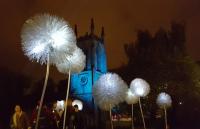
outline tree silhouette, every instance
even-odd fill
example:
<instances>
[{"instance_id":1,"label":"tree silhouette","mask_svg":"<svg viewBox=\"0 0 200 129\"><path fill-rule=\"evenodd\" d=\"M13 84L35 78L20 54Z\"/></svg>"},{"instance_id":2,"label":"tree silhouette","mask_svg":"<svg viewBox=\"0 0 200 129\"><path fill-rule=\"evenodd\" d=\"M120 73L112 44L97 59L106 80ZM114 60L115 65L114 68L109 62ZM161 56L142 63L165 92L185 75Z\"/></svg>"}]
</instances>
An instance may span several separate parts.
<instances>
[{"instance_id":1,"label":"tree silhouette","mask_svg":"<svg viewBox=\"0 0 200 129\"><path fill-rule=\"evenodd\" d=\"M137 40L134 42L129 44L125 44L124 48L127 56L129 60L127 65L122 66L118 69L112 71L119 73L129 84L132 79L138 77L142 78L148 81L151 85L151 92L147 99L146 104L146 111L154 111L155 108L157 108L155 102L157 96L162 90L168 93L172 96L173 102L173 112L174 120L176 117L176 124L183 121L184 119L188 121L183 124L185 124L189 121L194 123L196 119L193 115L200 118L200 112L196 109L200 108L200 67L187 55L185 47L185 40L186 42L185 33L185 24L172 22L171 29L167 31L161 28L154 34L156 35L152 35L146 30L144 31L140 30L138 31Z\"/></svg>"}]
</instances>

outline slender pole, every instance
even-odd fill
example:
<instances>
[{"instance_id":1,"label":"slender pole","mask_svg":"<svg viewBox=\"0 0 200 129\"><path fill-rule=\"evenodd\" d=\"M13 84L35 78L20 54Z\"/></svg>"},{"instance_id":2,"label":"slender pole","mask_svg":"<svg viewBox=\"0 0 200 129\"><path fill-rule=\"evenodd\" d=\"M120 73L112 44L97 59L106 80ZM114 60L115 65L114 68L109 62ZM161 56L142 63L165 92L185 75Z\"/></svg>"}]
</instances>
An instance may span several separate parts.
<instances>
[{"instance_id":1,"label":"slender pole","mask_svg":"<svg viewBox=\"0 0 200 129\"><path fill-rule=\"evenodd\" d=\"M144 129L146 129L145 120L144 121L143 110L142 109L140 97L139 98L139 104L142 117Z\"/></svg>"},{"instance_id":2,"label":"slender pole","mask_svg":"<svg viewBox=\"0 0 200 129\"><path fill-rule=\"evenodd\" d=\"M134 124L133 111L133 104L131 105L132 107L132 129L134 129Z\"/></svg>"},{"instance_id":3,"label":"slender pole","mask_svg":"<svg viewBox=\"0 0 200 129\"><path fill-rule=\"evenodd\" d=\"M47 85L49 73L49 69L50 65L49 60L49 55L47 58L47 63L46 72L45 81L43 87L43 89L40 101L39 105L39 109L38 109L36 122L35 129L37 129L38 128L40 115L43 103L45 93Z\"/></svg>"},{"instance_id":4,"label":"slender pole","mask_svg":"<svg viewBox=\"0 0 200 129\"><path fill-rule=\"evenodd\" d=\"M67 102L68 104L68 99L70 86L70 78L71 72L69 68L68 79L68 83L67 87L66 100L65 98L66 101L64 115L63 128L64 129L65 129L66 125L66 119L67 109L67 104L68 106Z\"/></svg>"},{"instance_id":5,"label":"slender pole","mask_svg":"<svg viewBox=\"0 0 200 129\"><path fill-rule=\"evenodd\" d=\"M113 129L113 125L112 118L111 105L110 103L110 119L111 125L111 129Z\"/></svg>"},{"instance_id":6,"label":"slender pole","mask_svg":"<svg viewBox=\"0 0 200 129\"><path fill-rule=\"evenodd\" d=\"M165 125L166 129L167 129L168 125L167 127L167 116L166 107L164 105L164 109L165 119Z\"/></svg>"}]
</instances>

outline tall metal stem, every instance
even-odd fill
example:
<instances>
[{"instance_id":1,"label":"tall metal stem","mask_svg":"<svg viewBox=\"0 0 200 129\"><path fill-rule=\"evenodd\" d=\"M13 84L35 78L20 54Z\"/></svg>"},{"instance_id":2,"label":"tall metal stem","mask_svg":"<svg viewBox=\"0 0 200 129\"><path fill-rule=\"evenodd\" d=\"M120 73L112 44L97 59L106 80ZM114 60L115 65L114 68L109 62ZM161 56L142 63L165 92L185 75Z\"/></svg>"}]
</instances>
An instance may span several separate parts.
<instances>
[{"instance_id":1,"label":"tall metal stem","mask_svg":"<svg viewBox=\"0 0 200 129\"><path fill-rule=\"evenodd\" d=\"M132 109L132 129L134 129L134 123L133 110L133 104L131 105Z\"/></svg>"},{"instance_id":2,"label":"tall metal stem","mask_svg":"<svg viewBox=\"0 0 200 129\"><path fill-rule=\"evenodd\" d=\"M64 118L63 125L63 129L65 129L66 125L66 117L67 111L68 99L70 86L70 78L71 72L69 68L68 77L67 90L66 97L65 101L66 101L65 105Z\"/></svg>"},{"instance_id":3,"label":"tall metal stem","mask_svg":"<svg viewBox=\"0 0 200 129\"><path fill-rule=\"evenodd\" d=\"M165 128L167 129L168 128L167 123L167 114L166 107L164 105L164 109L165 119Z\"/></svg>"},{"instance_id":4,"label":"tall metal stem","mask_svg":"<svg viewBox=\"0 0 200 129\"><path fill-rule=\"evenodd\" d=\"M113 127L112 116L111 105L110 106L110 119L111 125L111 129L113 129Z\"/></svg>"},{"instance_id":5,"label":"tall metal stem","mask_svg":"<svg viewBox=\"0 0 200 129\"><path fill-rule=\"evenodd\" d=\"M39 109L38 109L36 122L35 129L38 129L40 115L43 103L45 93L47 85L49 74L49 69L50 65L49 61L49 57L48 55L47 62L46 73L45 80L43 88L41 97L39 105Z\"/></svg>"},{"instance_id":6,"label":"tall metal stem","mask_svg":"<svg viewBox=\"0 0 200 129\"><path fill-rule=\"evenodd\" d=\"M139 98L139 103L141 114L143 122L144 129L146 129L146 126L143 113L141 102L140 97Z\"/></svg>"}]
</instances>

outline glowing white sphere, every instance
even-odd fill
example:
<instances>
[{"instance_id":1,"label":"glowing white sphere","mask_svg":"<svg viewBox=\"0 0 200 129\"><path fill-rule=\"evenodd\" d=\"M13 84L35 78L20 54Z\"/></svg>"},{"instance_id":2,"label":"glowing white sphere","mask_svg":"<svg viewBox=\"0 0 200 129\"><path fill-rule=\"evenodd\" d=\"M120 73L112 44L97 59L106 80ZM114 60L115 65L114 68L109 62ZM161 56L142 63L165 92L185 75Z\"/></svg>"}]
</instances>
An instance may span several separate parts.
<instances>
[{"instance_id":1,"label":"glowing white sphere","mask_svg":"<svg viewBox=\"0 0 200 129\"><path fill-rule=\"evenodd\" d=\"M140 78L137 78L135 79L131 82L130 87L131 91L136 95L140 97L144 97L149 94L150 90L150 85L144 80Z\"/></svg>"},{"instance_id":2,"label":"glowing white sphere","mask_svg":"<svg viewBox=\"0 0 200 129\"><path fill-rule=\"evenodd\" d=\"M62 110L64 110L64 104L65 104L64 100L60 100L62 101L57 101L56 109L57 111Z\"/></svg>"},{"instance_id":3,"label":"glowing white sphere","mask_svg":"<svg viewBox=\"0 0 200 129\"><path fill-rule=\"evenodd\" d=\"M172 99L171 99L170 95L166 94L168 93L162 92L158 95L156 102L161 108L167 107L166 108L170 107L172 103Z\"/></svg>"},{"instance_id":4,"label":"glowing white sphere","mask_svg":"<svg viewBox=\"0 0 200 129\"><path fill-rule=\"evenodd\" d=\"M72 55L66 57L65 61L61 63L57 63L56 66L59 72L64 73L65 73L65 74L69 72L69 68L71 72L74 73L80 73L85 67L86 60L86 56L85 55L81 49L77 47L73 53Z\"/></svg>"},{"instance_id":5,"label":"glowing white sphere","mask_svg":"<svg viewBox=\"0 0 200 129\"><path fill-rule=\"evenodd\" d=\"M30 60L36 60L36 61L41 63L42 64L47 63L48 58L49 56L50 63L54 64L58 62L63 62L63 61L67 55L71 55L74 50L76 46L76 38L74 33L72 29L69 25L64 19L54 16L52 16L48 14L44 14L42 15L36 15L25 22L22 28L21 37L23 50L26 56L28 56Z\"/></svg>"},{"instance_id":6,"label":"glowing white sphere","mask_svg":"<svg viewBox=\"0 0 200 129\"><path fill-rule=\"evenodd\" d=\"M138 96L137 96L133 93L132 92L129 88L128 91L127 91L125 100L127 103L128 104L134 104L138 102L139 98Z\"/></svg>"},{"instance_id":7,"label":"glowing white sphere","mask_svg":"<svg viewBox=\"0 0 200 129\"><path fill-rule=\"evenodd\" d=\"M100 76L100 77L95 83L93 87L93 95L95 102L101 109L106 110L110 110L110 106L112 108L114 106L125 100L127 90L128 90L127 84L121 79L121 77L114 73L107 73Z\"/></svg>"},{"instance_id":8,"label":"glowing white sphere","mask_svg":"<svg viewBox=\"0 0 200 129\"><path fill-rule=\"evenodd\" d=\"M72 102L72 106L77 105L78 105L78 110L82 110L83 109L83 105L82 101L78 100L75 100Z\"/></svg>"}]
</instances>

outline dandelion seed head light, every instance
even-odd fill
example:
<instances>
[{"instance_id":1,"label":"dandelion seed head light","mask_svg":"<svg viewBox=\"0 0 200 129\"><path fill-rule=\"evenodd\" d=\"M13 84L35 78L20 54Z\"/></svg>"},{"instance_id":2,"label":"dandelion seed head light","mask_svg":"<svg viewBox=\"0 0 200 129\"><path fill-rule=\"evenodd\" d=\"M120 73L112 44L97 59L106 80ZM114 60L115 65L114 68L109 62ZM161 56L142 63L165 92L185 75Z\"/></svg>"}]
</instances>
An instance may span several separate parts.
<instances>
[{"instance_id":1,"label":"dandelion seed head light","mask_svg":"<svg viewBox=\"0 0 200 129\"><path fill-rule=\"evenodd\" d=\"M61 63L57 63L56 66L59 72L64 73L65 73L65 74L69 72L69 68L71 72L74 73L79 73L85 68L86 58L85 54L83 52L80 48L76 48L73 53L72 55L66 57L65 61Z\"/></svg>"},{"instance_id":2,"label":"dandelion seed head light","mask_svg":"<svg viewBox=\"0 0 200 129\"><path fill-rule=\"evenodd\" d=\"M130 87L131 91L136 95L140 97L144 97L149 94L150 90L150 87L148 83L144 80L140 78L137 78L135 79L131 82Z\"/></svg>"},{"instance_id":3,"label":"dandelion seed head light","mask_svg":"<svg viewBox=\"0 0 200 129\"><path fill-rule=\"evenodd\" d=\"M127 90L125 101L126 99L127 104L134 104L138 102L139 98L138 96L137 96L133 93L132 92L129 88L128 91Z\"/></svg>"},{"instance_id":4,"label":"dandelion seed head light","mask_svg":"<svg viewBox=\"0 0 200 129\"><path fill-rule=\"evenodd\" d=\"M82 101L78 100L74 100L72 103L72 106L78 105L78 110L82 110L83 109L83 105Z\"/></svg>"},{"instance_id":5,"label":"dandelion seed head light","mask_svg":"<svg viewBox=\"0 0 200 129\"><path fill-rule=\"evenodd\" d=\"M93 87L93 95L95 102L101 109L106 110L110 110L110 106L112 108L114 106L125 100L127 90L128 90L127 84L121 79L121 77L114 73L107 73L100 76L100 77L95 83Z\"/></svg>"},{"instance_id":6,"label":"dandelion seed head light","mask_svg":"<svg viewBox=\"0 0 200 129\"><path fill-rule=\"evenodd\" d=\"M161 108L167 107L166 108L171 106L172 103L171 96L164 92L161 92L158 96L156 102Z\"/></svg>"},{"instance_id":7,"label":"dandelion seed head light","mask_svg":"<svg viewBox=\"0 0 200 129\"><path fill-rule=\"evenodd\" d=\"M48 57L49 57L50 63L54 64L58 62L63 62L65 58L67 55L71 55L74 50L76 46L76 38L74 33L72 29L64 19L54 16L47 14L44 14L40 15L36 15L25 22L22 28L21 35L22 43L22 47L24 52L26 56L28 56L30 60L35 60L40 63L43 64L47 62Z\"/></svg>"}]
</instances>

